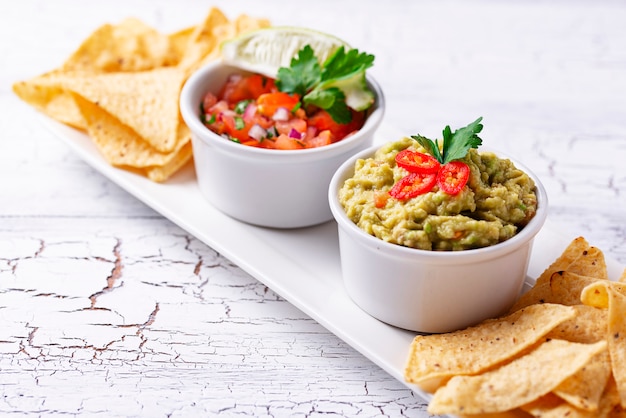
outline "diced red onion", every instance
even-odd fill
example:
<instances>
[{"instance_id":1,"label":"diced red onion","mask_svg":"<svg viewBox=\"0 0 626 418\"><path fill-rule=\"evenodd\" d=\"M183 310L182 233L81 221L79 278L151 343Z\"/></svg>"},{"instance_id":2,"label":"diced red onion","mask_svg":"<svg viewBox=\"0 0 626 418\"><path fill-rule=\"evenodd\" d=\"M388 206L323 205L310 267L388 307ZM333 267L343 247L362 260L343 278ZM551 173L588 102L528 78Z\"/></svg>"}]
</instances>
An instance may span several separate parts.
<instances>
[{"instance_id":1,"label":"diced red onion","mask_svg":"<svg viewBox=\"0 0 626 418\"><path fill-rule=\"evenodd\" d=\"M271 126L267 131L268 135L270 135L272 137L277 137L279 135L275 127L276 126Z\"/></svg>"},{"instance_id":2,"label":"diced red onion","mask_svg":"<svg viewBox=\"0 0 626 418\"><path fill-rule=\"evenodd\" d=\"M287 121L289 118L289 111L286 107L281 107L277 108L277 109L272 117L273 120L278 121Z\"/></svg>"},{"instance_id":3,"label":"diced red onion","mask_svg":"<svg viewBox=\"0 0 626 418\"><path fill-rule=\"evenodd\" d=\"M252 103L249 103L244 112L242 116L245 121L251 121L253 118L255 114L257 109L257 105L251 102Z\"/></svg>"},{"instance_id":4,"label":"diced red onion","mask_svg":"<svg viewBox=\"0 0 626 418\"><path fill-rule=\"evenodd\" d=\"M291 129L288 135L291 138L297 139L301 139L302 137L301 133L296 130L297 129L292 128Z\"/></svg>"},{"instance_id":5,"label":"diced red onion","mask_svg":"<svg viewBox=\"0 0 626 418\"><path fill-rule=\"evenodd\" d=\"M259 125L258 124L254 124L248 131L248 135L252 138L258 141L259 141L265 137L267 133L266 130Z\"/></svg>"}]
</instances>

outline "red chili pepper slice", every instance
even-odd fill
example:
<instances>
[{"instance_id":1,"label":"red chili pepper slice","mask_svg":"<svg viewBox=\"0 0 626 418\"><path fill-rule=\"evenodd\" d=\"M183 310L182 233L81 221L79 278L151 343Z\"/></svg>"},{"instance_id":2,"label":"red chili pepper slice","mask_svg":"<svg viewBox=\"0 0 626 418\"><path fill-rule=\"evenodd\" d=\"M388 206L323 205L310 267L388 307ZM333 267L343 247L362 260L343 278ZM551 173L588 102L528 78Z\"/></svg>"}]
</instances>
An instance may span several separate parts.
<instances>
[{"instance_id":1,"label":"red chili pepper slice","mask_svg":"<svg viewBox=\"0 0 626 418\"><path fill-rule=\"evenodd\" d=\"M450 195L456 195L461 191L467 182L470 174L470 169L468 165L461 161L452 161L442 166L437 175L436 181L441 190Z\"/></svg>"},{"instance_id":2,"label":"red chili pepper slice","mask_svg":"<svg viewBox=\"0 0 626 418\"><path fill-rule=\"evenodd\" d=\"M433 188L436 182L437 175L434 173L410 173L404 177L393 186L389 193L393 197L400 200L406 200L428 192Z\"/></svg>"},{"instance_id":3,"label":"red chili pepper slice","mask_svg":"<svg viewBox=\"0 0 626 418\"><path fill-rule=\"evenodd\" d=\"M410 172L424 173L426 174L437 173L441 165L437 159L430 155L414 151L408 149L404 149L397 154L395 158L397 165L405 169Z\"/></svg>"}]
</instances>

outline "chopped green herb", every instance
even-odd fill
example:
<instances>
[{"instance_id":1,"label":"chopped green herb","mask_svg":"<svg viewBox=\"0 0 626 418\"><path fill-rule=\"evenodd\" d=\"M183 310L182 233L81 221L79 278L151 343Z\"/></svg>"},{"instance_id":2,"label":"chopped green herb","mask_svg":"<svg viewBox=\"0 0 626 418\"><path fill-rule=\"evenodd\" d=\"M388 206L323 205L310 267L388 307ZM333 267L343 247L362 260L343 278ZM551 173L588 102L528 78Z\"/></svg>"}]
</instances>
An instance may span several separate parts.
<instances>
[{"instance_id":1,"label":"chopped green herb","mask_svg":"<svg viewBox=\"0 0 626 418\"><path fill-rule=\"evenodd\" d=\"M295 93L300 95L304 105L313 105L326 110L337 123L345 124L350 122L352 117L347 104L345 94L336 84L354 77L363 75L373 64L375 56L353 49L346 51L343 46L337 49L324 63L320 65L311 47L306 44L291 61L289 68L283 67L279 68L276 84L279 90L288 93Z\"/></svg>"},{"instance_id":2,"label":"chopped green herb","mask_svg":"<svg viewBox=\"0 0 626 418\"><path fill-rule=\"evenodd\" d=\"M470 148L477 148L482 144L482 140L477 134L481 132L483 128L481 116L478 119L465 127L459 129L452 133L448 124L443 131L443 144L440 152L438 139L434 141L420 135L414 135L410 137L414 139L442 164L445 164L451 161L461 159L465 157Z\"/></svg>"},{"instance_id":3,"label":"chopped green herb","mask_svg":"<svg viewBox=\"0 0 626 418\"><path fill-rule=\"evenodd\" d=\"M235 124L235 128L236 130L240 130L244 128L245 127L245 123L242 117L237 116L235 117L234 118Z\"/></svg>"},{"instance_id":4,"label":"chopped green herb","mask_svg":"<svg viewBox=\"0 0 626 418\"><path fill-rule=\"evenodd\" d=\"M248 100L242 100L237 103L234 108L234 111L238 114L243 114L250 103L254 102L254 100L250 99L246 99Z\"/></svg>"}]
</instances>

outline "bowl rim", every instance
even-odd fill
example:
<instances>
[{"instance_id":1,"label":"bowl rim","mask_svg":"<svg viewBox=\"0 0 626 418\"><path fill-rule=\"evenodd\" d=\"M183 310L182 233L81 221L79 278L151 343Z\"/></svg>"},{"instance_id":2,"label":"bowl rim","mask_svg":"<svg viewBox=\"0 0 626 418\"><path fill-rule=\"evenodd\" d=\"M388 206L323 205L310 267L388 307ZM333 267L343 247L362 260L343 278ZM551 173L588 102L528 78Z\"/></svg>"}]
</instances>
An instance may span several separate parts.
<instances>
[{"instance_id":1,"label":"bowl rim","mask_svg":"<svg viewBox=\"0 0 626 418\"><path fill-rule=\"evenodd\" d=\"M519 169L525 172L535 183L535 190L537 197L537 211L534 216L525 227L508 240L486 247L456 251L436 251L413 248L387 242L364 231L349 219L339 201L338 192L343 182L354 173L354 165L358 159L369 158L385 144L376 144L354 155L345 161L336 171L331 179L328 198L332 214L339 227L344 229L356 240L369 247L373 247L387 255L399 257L408 257L437 264L454 263L475 263L501 256L510 253L531 242L543 226L546 220L548 212L548 198L544 185L535 173L530 170L526 166L507 154L488 147L482 147L480 152L490 152L495 154L500 158L508 159Z\"/></svg>"},{"instance_id":2,"label":"bowl rim","mask_svg":"<svg viewBox=\"0 0 626 418\"><path fill-rule=\"evenodd\" d=\"M304 158L311 158L315 156L326 157L330 154L339 154L353 147L365 135L369 133L373 134L382 121L386 107L385 97L380 84L367 72L366 79L376 98L374 106L370 111L363 126L354 134L337 142L320 147L297 150L281 150L242 146L232 141L226 140L209 129L201 123L197 110L200 103L192 103L192 98L197 89L203 90L202 97L208 90L205 86L207 78L216 70L221 67L231 68L235 71L250 74L251 72L224 62L220 60L209 63L192 73L183 85L179 100L179 109L184 120L195 137L207 144L214 145L225 151L229 151L260 158L266 157L273 158L293 158L297 156Z\"/></svg>"}]
</instances>

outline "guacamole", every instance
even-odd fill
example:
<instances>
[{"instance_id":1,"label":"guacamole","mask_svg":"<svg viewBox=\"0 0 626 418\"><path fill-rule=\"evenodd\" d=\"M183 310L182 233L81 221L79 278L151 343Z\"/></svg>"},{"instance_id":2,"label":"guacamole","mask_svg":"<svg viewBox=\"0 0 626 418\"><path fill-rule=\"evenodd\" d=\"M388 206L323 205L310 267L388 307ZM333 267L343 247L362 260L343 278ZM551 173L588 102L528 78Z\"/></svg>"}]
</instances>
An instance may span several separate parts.
<instances>
[{"instance_id":1,"label":"guacamole","mask_svg":"<svg viewBox=\"0 0 626 418\"><path fill-rule=\"evenodd\" d=\"M498 158L495 154L471 149L462 160L471 168L468 182L458 194L452 195L445 193L435 186L428 192L406 200L399 200L389 196L389 191L397 181L407 174L406 170L396 165L395 157L398 152L408 148L422 153L426 150L411 138L406 138L382 146L372 158L357 160L354 175L345 181L339 192L339 199L347 215L355 224L368 233L387 242L422 250L463 250L490 246L509 239L522 229L537 212L537 199L534 182L527 174L516 168L510 160Z\"/></svg>"}]
</instances>

